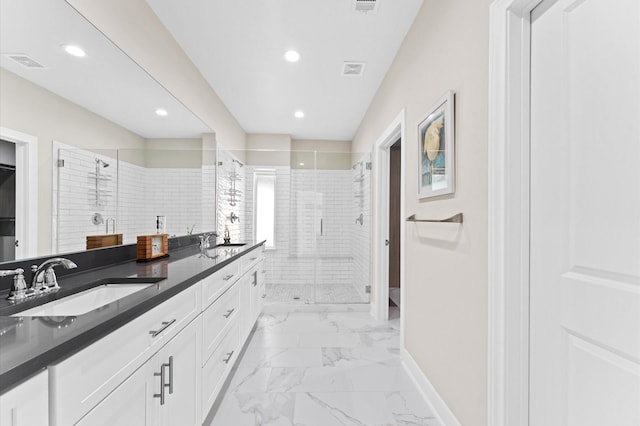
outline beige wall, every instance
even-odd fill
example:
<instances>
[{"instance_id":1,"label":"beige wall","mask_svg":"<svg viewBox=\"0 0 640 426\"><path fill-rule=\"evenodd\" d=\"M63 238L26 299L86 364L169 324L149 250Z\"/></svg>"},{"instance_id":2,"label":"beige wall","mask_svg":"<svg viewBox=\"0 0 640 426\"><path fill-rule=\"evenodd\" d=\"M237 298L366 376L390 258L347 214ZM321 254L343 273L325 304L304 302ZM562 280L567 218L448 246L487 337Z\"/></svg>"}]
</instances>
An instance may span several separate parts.
<instances>
[{"instance_id":1,"label":"beige wall","mask_svg":"<svg viewBox=\"0 0 640 426\"><path fill-rule=\"evenodd\" d=\"M289 154L291 147L291 137L288 135L274 134L249 134L247 137L246 154L245 159L247 164L251 165L270 166L289 166Z\"/></svg>"},{"instance_id":2,"label":"beige wall","mask_svg":"<svg viewBox=\"0 0 640 426\"><path fill-rule=\"evenodd\" d=\"M199 71L180 47L144 0L113 0L105 1L83 0L66 0L130 57L215 132L217 141L230 150L245 150L246 134Z\"/></svg>"},{"instance_id":3,"label":"beige wall","mask_svg":"<svg viewBox=\"0 0 640 426\"><path fill-rule=\"evenodd\" d=\"M51 253L52 215L52 182L53 170L52 145L54 141L82 148L95 150L104 153L113 150L111 155L115 157L115 149L122 148L144 149L144 139L112 122L107 120L4 69L0 69L0 126L35 136L38 140L38 240L37 255L47 255Z\"/></svg>"},{"instance_id":4,"label":"beige wall","mask_svg":"<svg viewBox=\"0 0 640 426\"><path fill-rule=\"evenodd\" d=\"M405 284L406 348L463 425L485 425L487 416L487 140L489 0L468 0L446 1L426 0L354 138L354 151L368 151L402 109L406 108L406 139L402 144L407 156L406 193L406 213L425 218L441 218L460 212L464 213L464 225L406 224L406 280ZM423 201L417 201L417 125L425 116L429 107L449 89L456 91L456 194Z\"/></svg>"}]
</instances>

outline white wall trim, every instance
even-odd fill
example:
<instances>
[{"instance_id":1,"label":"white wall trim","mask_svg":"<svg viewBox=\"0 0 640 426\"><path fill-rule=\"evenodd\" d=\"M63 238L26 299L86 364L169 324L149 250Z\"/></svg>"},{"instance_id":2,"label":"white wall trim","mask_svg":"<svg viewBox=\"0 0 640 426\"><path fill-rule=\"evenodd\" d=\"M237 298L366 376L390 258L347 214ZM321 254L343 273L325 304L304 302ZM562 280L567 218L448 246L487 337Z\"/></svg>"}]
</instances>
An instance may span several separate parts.
<instances>
[{"instance_id":1,"label":"white wall trim","mask_svg":"<svg viewBox=\"0 0 640 426\"><path fill-rule=\"evenodd\" d=\"M529 129L530 12L542 0L495 0L490 7L489 109L488 203L489 207L488 240L488 334L488 424L492 426L528 425L529 305Z\"/></svg>"},{"instance_id":2,"label":"white wall trim","mask_svg":"<svg viewBox=\"0 0 640 426\"><path fill-rule=\"evenodd\" d=\"M414 359L406 349L402 347L401 352L402 358L406 369L425 399L430 409L440 424L447 426L460 426L461 424L439 394L426 376L422 371Z\"/></svg>"},{"instance_id":3,"label":"white wall trim","mask_svg":"<svg viewBox=\"0 0 640 426\"><path fill-rule=\"evenodd\" d=\"M400 138L405 145L406 112L403 108L377 140L375 144L375 162L374 173L376 177L376 192L374 212L374 233L373 238L375 273L376 281L375 290L376 294L375 303L371 310L377 320L388 320L388 304L389 284L387 279L388 275L388 250L384 244L384 240L389 236L388 224L389 208L388 202L389 194L389 148ZM403 302L404 286L404 270L405 258L404 251L406 222L401 219L400 242L400 270L401 306ZM400 213L402 219L405 214L406 160L405 148L403 145L401 160L401 206ZM404 314L401 308L401 341L404 342Z\"/></svg>"},{"instance_id":4,"label":"white wall trim","mask_svg":"<svg viewBox=\"0 0 640 426\"><path fill-rule=\"evenodd\" d=\"M0 126L0 138L16 144L16 194L19 198L16 204L16 218L26 218L26 221L16 220L16 238L25 242L16 249L16 258L25 258L37 256L38 204L38 139L34 136Z\"/></svg>"}]
</instances>

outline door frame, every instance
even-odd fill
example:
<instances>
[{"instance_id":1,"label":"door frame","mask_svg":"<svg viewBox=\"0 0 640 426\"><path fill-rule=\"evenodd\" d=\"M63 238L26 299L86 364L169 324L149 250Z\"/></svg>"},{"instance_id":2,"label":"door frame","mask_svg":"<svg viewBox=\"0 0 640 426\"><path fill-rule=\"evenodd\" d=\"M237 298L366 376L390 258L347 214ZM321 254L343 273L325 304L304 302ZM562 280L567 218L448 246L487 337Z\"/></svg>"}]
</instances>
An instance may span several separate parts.
<instances>
[{"instance_id":1,"label":"door frame","mask_svg":"<svg viewBox=\"0 0 640 426\"><path fill-rule=\"evenodd\" d=\"M529 130L530 32L531 28L530 13L543 0L495 0L490 7L489 106L488 201L489 209L488 246L488 424L496 426L527 425L529 421L529 185L530 177L529 154Z\"/></svg>"},{"instance_id":2,"label":"door frame","mask_svg":"<svg viewBox=\"0 0 640 426\"><path fill-rule=\"evenodd\" d=\"M406 159L406 113L404 107L377 140L375 144L375 166L374 170L376 187L373 239L373 246L375 263L375 300L372 306L372 315L379 320L387 320L389 312L388 301L389 285L388 281L389 261L389 249L383 242L388 238L389 230L388 218L389 214L389 180L390 172L389 163L391 146L400 139L403 146L401 152L401 173L400 216L401 220L400 227L400 287L401 307L404 303L405 262L404 243L406 222L401 219L405 217ZM404 348L404 310L401 309L401 344Z\"/></svg>"},{"instance_id":3,"label":"door frame","mask_svg":"<svg viewBox=\"0 0 640 426\"><path fill-rule=\"evenodd\" d=\"M37 252L38 204L38 168L37 137L4 127L0 127L0 138L16 144L16 193L17 197L16 204L16 238L27 242L16 248L16 259L35 257ZM27 220L17 220L22 217Z\"/></svg>"}]
</instances>

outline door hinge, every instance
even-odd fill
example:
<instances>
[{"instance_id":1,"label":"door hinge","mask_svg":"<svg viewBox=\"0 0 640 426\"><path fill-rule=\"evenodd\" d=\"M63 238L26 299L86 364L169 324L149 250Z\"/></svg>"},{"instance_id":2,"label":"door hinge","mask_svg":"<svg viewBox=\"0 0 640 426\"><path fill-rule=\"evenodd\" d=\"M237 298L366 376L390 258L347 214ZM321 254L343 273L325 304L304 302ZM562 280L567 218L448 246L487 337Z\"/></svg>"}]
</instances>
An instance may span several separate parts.
<instances>
[{"instance_id":1,"label":"door hinge","mask_svg":"<svg viewBox=\"0 0 640 426\"><path fill-rule=\"evenodd\" d=\"M366 287L365 285L365 293L370 294L371 292L371 285L367 285Z\"/></svg>"},{"instance_id":2,"label":"door hinge","mask_svg":"<svg viewBox=\"0 0 640 426\"><path fill-rule=\"evenodd\" d=\"M57 162L57 167L64 167L64 163L65 163L64 159L58 159Z\"/></svg>"},{"instance_id":3,"label":"door hinge","mask_svg":"<svg viewBox=\"0 0 640 426\"><path fill-rule=\"evenodd\" d=\"M372 164L371 162L367 162L366 165L366 170L371 170L372 168Z\"/></svg>"}]
</instances>

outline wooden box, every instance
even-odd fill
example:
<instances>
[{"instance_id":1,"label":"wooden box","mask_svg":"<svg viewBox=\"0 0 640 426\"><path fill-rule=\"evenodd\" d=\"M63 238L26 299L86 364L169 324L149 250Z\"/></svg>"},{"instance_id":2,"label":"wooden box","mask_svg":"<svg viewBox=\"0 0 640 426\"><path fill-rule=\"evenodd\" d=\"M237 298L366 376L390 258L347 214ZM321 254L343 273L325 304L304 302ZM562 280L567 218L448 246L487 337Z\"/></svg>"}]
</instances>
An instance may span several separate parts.
<instances>
[{"instance_id":1,"label":"wooden box","mask_svg":"<svg viewBox=\"0 0 640 426\"><path fill-rule=\"evenodd\" d=\"M154 234L148 235L137 236L137 260L142 261L146 261L168 256L168 234Z\"/></svg>"},{"instance_id":2,"label":"wooden box","mask_svg":"<svg viewBox=\"0 0 640 426\"><path fill-rule=\"evenodd\" d=\"M87 250L91 249L107 247L118 245L121 245L123 240L123 234L106 234L104 235L91 235L86 237L86 248Z\"/></svg>"}]
</instances>

